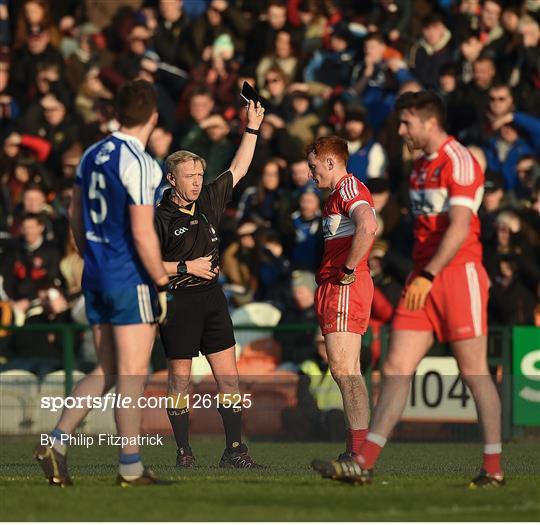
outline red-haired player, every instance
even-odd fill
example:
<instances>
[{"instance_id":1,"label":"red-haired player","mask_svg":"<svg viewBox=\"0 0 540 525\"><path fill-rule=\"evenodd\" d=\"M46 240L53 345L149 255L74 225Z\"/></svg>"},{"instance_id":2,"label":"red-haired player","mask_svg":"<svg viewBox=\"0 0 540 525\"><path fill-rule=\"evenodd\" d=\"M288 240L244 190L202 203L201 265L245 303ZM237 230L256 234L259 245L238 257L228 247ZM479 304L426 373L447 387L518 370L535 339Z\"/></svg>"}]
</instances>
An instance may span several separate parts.
<instances>
[{"instance_id":1,"label":"red-haired player","mask_svg":"<svg viewBox=\"0 0 540 525\"><path fill-rule=\"evenodd\" d=\"M315 307L326 345L330 370L341 391L347 428L347 438L346 451L339 458L350 458L357 454L366 436L369 419L369 403L367 389L361 374L360 361L361 337L367 330L373 293L373 284L369 271L367 259L377 228L372 198L367 188L353 176L347 173L348 147L343 139L333 136L320 138L306 148L311 176L319 188L328 188L332 191L323 208L323 231L325 242L323 260L317 276L318 287L315 298Z\"/></svg>"}]
</instances>

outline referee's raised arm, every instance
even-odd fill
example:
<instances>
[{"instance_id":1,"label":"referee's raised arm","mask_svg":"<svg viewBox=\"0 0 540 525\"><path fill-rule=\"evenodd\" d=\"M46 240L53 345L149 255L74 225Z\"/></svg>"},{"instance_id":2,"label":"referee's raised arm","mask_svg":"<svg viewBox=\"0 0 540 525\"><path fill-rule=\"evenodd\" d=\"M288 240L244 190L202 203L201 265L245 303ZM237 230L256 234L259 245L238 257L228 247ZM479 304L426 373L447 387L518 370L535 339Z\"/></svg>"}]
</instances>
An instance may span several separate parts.
<instances>
[{"instance_id":1,"label":"referee's raised arm","mask_svg":"<svg viewBox=\"0 0 540 525\"><path fill-rule=\"evenodd\" d=\"M233 187L246 175L254 155L257 138L260 132L259 129L264 118L264 109L258 101L256 105L253 101L249 101L247 109L247 125L240 144L235 156L232 161L229 170L232 174L233 178Z\"/></svg>"}]
</instances>

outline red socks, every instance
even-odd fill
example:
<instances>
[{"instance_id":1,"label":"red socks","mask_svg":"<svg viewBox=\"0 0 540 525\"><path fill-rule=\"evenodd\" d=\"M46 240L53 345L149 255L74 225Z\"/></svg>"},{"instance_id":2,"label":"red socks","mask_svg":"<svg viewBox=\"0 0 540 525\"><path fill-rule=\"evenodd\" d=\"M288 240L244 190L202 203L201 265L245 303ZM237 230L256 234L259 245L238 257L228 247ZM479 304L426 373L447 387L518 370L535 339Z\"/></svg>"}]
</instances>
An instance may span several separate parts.
<instances>
[{"instance_id":1,"label":"red socks","mask_svg":"<svg viewBox=\"0 0 540 525\"><path fill-rule=\"evenodd\" d=\"M356 454L355 460L362 468L369 469L373 468L386 442L386 438L382 436L369 432L357 455Z\"/></svg>"},{"instance_id":2,"label":"red socks","mask_svg":"<svg viewBox=\"0 0 540 525\"><path fill-rule=\"evenodd\" d=\"M361 446L364 442L368 433L368 429L353 429L347 428L346 445L346 452L349 452L355 455L359 453Z\"/></svg>"},{"instance_id":3,"label":"red socks","mask_svg":"<svg viewBox=\"0 0 540 525\"><path fill-rule=\"evenodd\" d=\"M497 444L493 444L485 445L484 448L483 460L482 469L486 471L490 475L502 474L501 462L502 448L501 443Z\"/></svg>"}]
</instances>

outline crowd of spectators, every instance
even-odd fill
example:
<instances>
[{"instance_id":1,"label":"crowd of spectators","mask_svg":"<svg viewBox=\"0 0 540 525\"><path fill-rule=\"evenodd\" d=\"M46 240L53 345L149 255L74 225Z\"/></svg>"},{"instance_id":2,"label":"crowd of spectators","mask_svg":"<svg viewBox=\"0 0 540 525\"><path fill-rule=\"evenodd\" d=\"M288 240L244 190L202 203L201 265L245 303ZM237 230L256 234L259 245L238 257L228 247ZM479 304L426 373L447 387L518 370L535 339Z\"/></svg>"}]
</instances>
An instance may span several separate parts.
<instances>
[{"instance_id":1,"label":"crowd of spectators","mask_svg":"<svg viewBox=\"0 0 540 525\"><path fill-rule=\"evenodd\" d=\"M311 183L302 148L316 137L335 133L347 139L351 156L347 168L372 191L379 224L378 237L368 260L376 286L372 317L374 362L380 328L390 321L411 263L412 221L407 192L407 179L413 159L398 135L393 101L402 92L429 88L439 93L448 107L447 130L468 146L486 171L486 188L480 212L485 263L491 279L489 322L496 325L539 324L540 236L540 13L537 2L520 0L127 0L94 1L0 0L0 296L3 324L84 321L80 284L82 263L69 232L67 213L76 167L85 148L119 127L114 117L114 95L121 83L138 77L152 82L157 89L160 119L147 148L162 166L170 151L188 149L207 159L206 184L229 166L246 123L239 88L246 79L267 99L266 114L250 171L236 189L222 226L222 278L232 309L253 301L271 302L282 311L282 323L314 323L313 303L314 279L322 251L321 204L325 196ZM13 335L0 338L0 353L11 359L35 357L34 369L47 368L59 360L59 340L52 334ZM314 356L313 333L282 336L283 360L297 365Z\"/></svg>"}]
</instances>

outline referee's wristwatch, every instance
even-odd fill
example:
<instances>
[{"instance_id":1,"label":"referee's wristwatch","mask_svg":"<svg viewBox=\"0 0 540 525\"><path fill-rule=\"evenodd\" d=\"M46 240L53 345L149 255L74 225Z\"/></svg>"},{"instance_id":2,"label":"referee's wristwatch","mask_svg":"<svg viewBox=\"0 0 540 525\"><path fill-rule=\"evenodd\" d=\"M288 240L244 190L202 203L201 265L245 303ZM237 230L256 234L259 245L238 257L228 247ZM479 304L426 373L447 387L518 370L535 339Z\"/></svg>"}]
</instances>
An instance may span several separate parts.
<instances>
[{"instance_id":1,"label":"referee's wristwatch","mask_svg":"<svg viewBox=\"0 0 540 525\"><path fill-rule=\"evenodd\" d=\"M186 262L181 260L178 264L177 267L177 273L181 275L183 275L187 274L187 266Z\"/></svg>"}]
</instances>

